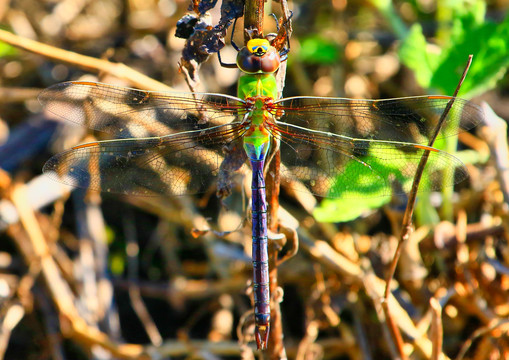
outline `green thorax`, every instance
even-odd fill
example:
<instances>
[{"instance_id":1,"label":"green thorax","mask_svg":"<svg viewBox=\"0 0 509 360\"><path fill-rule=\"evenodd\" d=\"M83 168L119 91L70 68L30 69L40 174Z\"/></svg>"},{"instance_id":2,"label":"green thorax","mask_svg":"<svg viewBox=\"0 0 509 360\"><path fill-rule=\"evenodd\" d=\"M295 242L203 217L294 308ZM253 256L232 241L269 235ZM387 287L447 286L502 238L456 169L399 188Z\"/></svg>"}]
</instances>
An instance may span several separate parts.
<instances>
[{"instance_id":1,"label":"green thorax","mask_svg":"<svg viewBox=\"0 0 509 360\"><path fill-rule=\"evenodd\" d=\"M238 85L238 97L243 99L250 98L258 96L269 97L273 99L277 99L277 85L276 80L274 74L244 74L239 78Z\"/></svg>"},{"instance_id":2,"label":"green thorax","mask_svg":"<svg viewBox=\"0 0 509 360\"><path fill-rule=\"evenodd\" d=\"M264 159L270 144L270 134L264 124L265 120L272 115L265 109L264 104L269 100L273 101L277 99L277 86L274 74L245 74L239 78L238 87L238 97L244 99L251 99L255 100L254 107L248 114L248 120L249 126L244 136L244 148L249 158L259 160Z\"/></svg>"}]
</instances>

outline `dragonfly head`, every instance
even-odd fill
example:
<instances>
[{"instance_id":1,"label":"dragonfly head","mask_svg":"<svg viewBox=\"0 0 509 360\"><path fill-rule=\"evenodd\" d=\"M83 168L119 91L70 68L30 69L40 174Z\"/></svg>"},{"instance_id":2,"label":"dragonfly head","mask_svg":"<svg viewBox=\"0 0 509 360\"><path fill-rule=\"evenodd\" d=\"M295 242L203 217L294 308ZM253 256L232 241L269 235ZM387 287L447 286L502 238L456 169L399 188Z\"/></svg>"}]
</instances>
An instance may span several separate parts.
<instances>
[{"instance_id":1,"label":"dragonfly head","mask_svg":"<svg viewBox=\"0 0 509 360\"><path fill-rule=\"evenodd\" d=\"M278 51L273 47L267 39L256 38L249 40L246 46L240 50L237 56L237 65L241 71L250 74L269 74L274 73L278 69L281 62Z\"/></svg>"}]
</instances>

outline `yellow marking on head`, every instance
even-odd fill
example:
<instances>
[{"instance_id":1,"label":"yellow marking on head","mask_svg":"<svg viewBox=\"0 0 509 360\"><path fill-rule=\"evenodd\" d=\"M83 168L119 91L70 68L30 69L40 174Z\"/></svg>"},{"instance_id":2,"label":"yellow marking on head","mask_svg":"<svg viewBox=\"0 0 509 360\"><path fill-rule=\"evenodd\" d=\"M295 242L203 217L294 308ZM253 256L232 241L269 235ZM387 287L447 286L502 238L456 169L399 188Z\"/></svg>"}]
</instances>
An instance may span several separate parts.
<instances>
[{"instance_id":1,"label":"yellow marking on head","mask_svg":"<svg viewBox=\"0 0 509 360\"><path fill-rule=\"evenodd\" d=\"M266 39L253 39L249 40L246 46L249 52L253 54L262 55L266 53L269 49L271 45L270 46L270 42Z\"/></svg>"},{"instance_id":2,"label":"yellow marking on head","mask_svg":"<svg viewBox=\"0 0 509 360\"><path fill-rule=\"evenodd\" d=\"M84 148L95 146L99 144L98 142L92 142L94 143L89 143L78 145L72 148L74 150Z\"/></svg>"},{"instance_id":3,"label":"yellow marking on head","mask_svg":"<svg viewBox=\"0 0 509 360\"><path fill-rule=\"evenodd\" d=\"M416 148L417 148L421 149L435 152L439 152L440 151L436 149L428 146L420 145L412 145Z\"/></svg>"}]
</instances>

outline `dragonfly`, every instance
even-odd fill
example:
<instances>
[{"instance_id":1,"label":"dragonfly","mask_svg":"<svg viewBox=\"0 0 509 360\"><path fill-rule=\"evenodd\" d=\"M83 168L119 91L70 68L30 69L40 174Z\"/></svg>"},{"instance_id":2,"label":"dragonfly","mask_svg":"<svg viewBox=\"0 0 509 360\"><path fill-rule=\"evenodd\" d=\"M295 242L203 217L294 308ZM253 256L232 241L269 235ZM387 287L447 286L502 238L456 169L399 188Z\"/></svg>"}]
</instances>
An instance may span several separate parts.
<instances>
[{"instance_id":1,"label":"dragonfly","mask_svg":"<svg viewBox=\"0 0 509 360\"><path fill-rule=\"evenodd\" d=\"M281 176L304 185L312 193L321 198L337 198L353 189L375 183L386 184L385 196L410 192L409 179L413 178L423 153L429 156L420 192L441 189L443 177L450 184L456 184L469 176L463 163L451 154L427 145L447 104L453 100L453 106L438 137L442 139L470 129L477 125L482 117L482 110L471 102L453 97L432 95L380 100L366 100L326 97L293 97L279 99L275 75L282 61L286 60L286 53L275 48L266 37L251 38L237 54L236 65L241 71L237 96L203 93L182 93L147 91L93 82L73 81L56 84L43 91L39 98L46 109L60 117L112 135L113 139L80 144L49 158L42 171L57 180L75 187L120 194L148 196L155 195L174 196L206 192L214 178L225 176L246 166L252 172L252 248L255 337L258 349L266 349L270 327L270 301L268 267L267 208L264 171L270 149L279 143L282 161ZM387 162L394 166L383 166Z\"/></svg>"}]
</instances>

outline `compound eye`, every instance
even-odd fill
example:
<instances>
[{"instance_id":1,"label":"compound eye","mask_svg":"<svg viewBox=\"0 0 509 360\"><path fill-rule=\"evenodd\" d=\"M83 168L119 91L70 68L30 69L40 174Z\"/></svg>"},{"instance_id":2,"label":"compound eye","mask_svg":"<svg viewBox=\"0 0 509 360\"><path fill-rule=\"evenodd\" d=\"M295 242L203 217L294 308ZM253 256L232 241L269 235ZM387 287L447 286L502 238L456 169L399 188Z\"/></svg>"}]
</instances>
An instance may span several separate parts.
<instances>
[{"instance_id":1,"label":"compound eye","mask_svg":"<svg viewBox=\"0 0 509 360\"><path fill-rule=\"evenodd\" d=\"M274 73L279 67L281 61L278 53L276 49L269 45L267 50L254 47L250 42L254 40L250 40L247 46L240 50L237 56L237 65L239 69L246 73L251 74L259 73L266 74ZM261 56L256 53L253 53L253 50L260 51L265 51ZM262 40L261 38L256 40Z\"/></svg>"},{"instance_id":2,"label":"compound eye","mask_svg":"<svg viewBox=\"0 0 509 360\"><path fill-rule=\"evenodd\" d=\"M279 54L275 48L271 47L267 53L262 57L261 70L261 72L266 74L270 73L274 73L279 67L281 62Z\"/></svg>"},{"instance_id":3,"label":"compound eye","mask_svg":"<svg viewBox=\"0 0 509 360\"><path fill-rule=\"evenodd\" d=\"M259 72L261 68L261 57L252 54L250 50L249 51L247 47L243 47L238 53L236 63L240 70L244 72L249 74L253 74Z\"/></svg>"}]
</instances>

